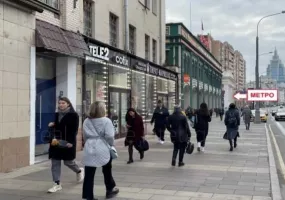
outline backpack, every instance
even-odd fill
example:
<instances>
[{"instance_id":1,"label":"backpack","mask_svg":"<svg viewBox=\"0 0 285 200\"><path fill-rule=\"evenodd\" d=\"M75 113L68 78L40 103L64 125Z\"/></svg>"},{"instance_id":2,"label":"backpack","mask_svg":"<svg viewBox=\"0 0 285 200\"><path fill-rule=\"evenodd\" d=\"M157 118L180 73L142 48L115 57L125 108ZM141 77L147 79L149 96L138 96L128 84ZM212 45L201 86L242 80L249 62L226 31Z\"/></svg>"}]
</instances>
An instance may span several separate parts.
<instances>
[{"instance_id":1,"label":"backpack","mask_svg":"<svg viewBox=\"0 0 285 200\"><path fill-rule=\"evenodd\" d=\"M235 128L237 125L237 119L235 113L236 112L229 112L228 115L227 123L228 121L227 126L231 128Z\"/></svg>"}]
</instances>

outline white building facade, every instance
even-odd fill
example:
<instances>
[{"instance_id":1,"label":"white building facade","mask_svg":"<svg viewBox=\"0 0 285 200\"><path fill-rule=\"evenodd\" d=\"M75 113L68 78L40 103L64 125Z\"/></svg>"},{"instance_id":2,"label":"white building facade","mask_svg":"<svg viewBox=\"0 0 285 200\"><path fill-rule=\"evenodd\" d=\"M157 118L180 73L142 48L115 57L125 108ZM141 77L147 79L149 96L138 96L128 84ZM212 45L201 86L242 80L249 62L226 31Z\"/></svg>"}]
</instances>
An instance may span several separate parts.
<instances>
[{"instance_id":1,"label":"white building facade","mask_svg":"<svg viewBox=\"0 0 285 200\"><path fill-rule=\"evenodd\" d=\"M231 72L227 71L225 71L224 73L223 71L223 76L222 80L224 95L224 109L227 110L230 104L230 103L234 103L235 101L234 97L236 85L235 84L235 80Z\"/></svg>"}]
</instances>

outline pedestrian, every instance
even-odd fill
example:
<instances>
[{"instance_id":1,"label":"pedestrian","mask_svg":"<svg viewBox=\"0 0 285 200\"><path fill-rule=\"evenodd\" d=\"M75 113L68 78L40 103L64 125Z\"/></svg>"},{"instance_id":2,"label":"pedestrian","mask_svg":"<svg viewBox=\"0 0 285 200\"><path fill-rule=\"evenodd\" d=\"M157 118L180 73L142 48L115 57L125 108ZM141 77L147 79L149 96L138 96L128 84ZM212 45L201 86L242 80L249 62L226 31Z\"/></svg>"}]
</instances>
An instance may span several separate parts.
<instances>
[{"instance_id":1,"label":"pedestrian","mask_svg":"<svg viewBox=\"0 0 285 200\"><path fill-rule=\"evenodd\" d=\"M196 113L195 117L194 128L196 132L197 136L197 151L201 151L204 152L205 150L205 144L208 133L209 126L209 122L211 122L211 119L209 111L206 103L202 103L200 106L200 108Z\"/></svg>"},{"instance_id":2,"label":"pedestrian","mask_svg":"<svg viewBox=\"0 0 285 200\"><path fill-rule=\"evenodd\" d=\"M110 152L110 147L114 145L114 141L115 131L112 121L106 117L106 108L104 103L98 101L91 104L88 116L84 121L83 126L83 138L85 143L83 153L83 163L85 167L85 175L83 184L82 195L83 199L91 200L95 200L94 195L93 189L94 185L94 178L97 167L102 167L102 171L104 176L104 181L106 189L106 198L109 199L114 197L119 193L119 189L115 188L116 184L113 178L112 173L112 158Z\"/></svg>"},{"instance_id":3,"label":"pedestrian","mask_svg":"<svg viewBox=\"0 0 285 200\"><path fill-rule=\"evenodd\" d=\"M219 111L220 120L223 121L224 109L222 108L220 108Z\"/></svg>"},{"instance_id":4,"label":"pedestrian","mask_svg":"<svg viewBox=\"0 0 285 200\"><path fill-rule=\"evenodd\" d=\"M241 115L243 118L246 128L246 130L249 130L250 126L250 125L252 114L251 110L250 110L248 105L246 105L242 112L242 115Z\"/></svg>"},{"instance_id":5,"label":"pedestrian","mask_svg":"<svg viewBox=\"0 0 285 200\"><path fill-rule=\"evenodd\" d=\"M169 116L167 127L168 130L171 134L171 140L174 146L173 147L172 166L176 166L176 159L179 152L179 161L178 166L180 167L185 165L183 161L184 156L186 147L187 146L187 142L190 141L191 135L190 129L188 124L187 117L180 111L182 111L180 107L179 106L175 106L173 114Z\"/></svg>"},{"instance_id":6,"label":"pedestrian","mask_svg":"<svg viewBox=\"0 0 285 200\"><path fill-rule=\"evenodd\" d=\"M168 116L169 118L169 112L167 108L163 105L161 100L158 100L158 104L153 114L153 116L151 120L151 124L155 123L154 128L154 130L158 138L158 142L161 144L164 144L165 139L164 138L166 128L167 120Z\"/></svg>"},{"instance_id":7,"label":"pedestrian","mask_svg":"<svg viewBox=\"0 0 285 200\"><path fill-rule=\"evenodd\" d=\"M230 151L233 151L233 139L234 141L234 148L238 147L237 146L237 138L239 135L238 130L240 123L240 117L239 112L236 108L235 104L233 103L231 103L227 112L226 113L224 122L226 126L226 132L224 138L225 139L229 140L230 146Z\"/></svg>"},{"instance_id":8,"label":"pedestrian","mask_svg":"<svg viewBox=\"0 0 285 200\"><path fill-rule=\"evenodd\" d=\"M210 116L211 117L212 117L213 111L213 109L211 109L209 110Z\"/></svg>"},{"instance_id":9,"label":"pedestrian","mask_svg":"<svg viewBox=\"0 0 285 200\"><path fill-rule=\"evenodd\" d=\"M63 159L65 165L69 168L76 173L77 181L79 182L83 181L84 174L84 170L77 165L75 161L76 155L76 138L78 131L79 121L79 117L74 109L70 100L66 97L61 97L58 102L58 112L55 113L55 118L54 122L51 122L47 125L52 129L53 129L50 143L49 152L49 159L51 159L51 170L54 183L53 187L48 190L49 193L54 193L62 189L61 182L61 163Z\"/></svg>"},{"instance_id":10,"label":"pedestrian","mask_svg":"<svg viewBox=\"0 0 285 200\"><path fill-rule=\"evenodd\" d=\"M126 146L128 146L129 159L127 163L128 164L130 164L134 162L133 159L133 147L137 147L135 146L142 140L144 140L144 126L142 117L132 108L129 108L126 114L126 121L127 125L126 125L128 129L126 138L125 143ZM139 152L141 161L144 157L144 151L140 150Z\"/></svg>"}]
</instances>

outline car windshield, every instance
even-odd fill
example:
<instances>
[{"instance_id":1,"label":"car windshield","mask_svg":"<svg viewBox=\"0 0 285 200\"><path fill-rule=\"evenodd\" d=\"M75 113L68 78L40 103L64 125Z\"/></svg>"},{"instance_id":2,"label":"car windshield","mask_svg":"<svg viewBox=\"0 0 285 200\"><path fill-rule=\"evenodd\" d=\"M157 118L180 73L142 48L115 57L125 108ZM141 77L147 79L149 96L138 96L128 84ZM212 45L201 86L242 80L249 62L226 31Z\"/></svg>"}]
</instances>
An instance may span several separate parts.
<instances>
[{"instance_id":1,"label":"car windshield","mask_svg":"<svg viewBox=\"0 0 285 200\"><path fill-rule=\"evenodd\" d=\"M285 109L278 109L277 112L285 112Z\"/></svg>"}]
</instances>

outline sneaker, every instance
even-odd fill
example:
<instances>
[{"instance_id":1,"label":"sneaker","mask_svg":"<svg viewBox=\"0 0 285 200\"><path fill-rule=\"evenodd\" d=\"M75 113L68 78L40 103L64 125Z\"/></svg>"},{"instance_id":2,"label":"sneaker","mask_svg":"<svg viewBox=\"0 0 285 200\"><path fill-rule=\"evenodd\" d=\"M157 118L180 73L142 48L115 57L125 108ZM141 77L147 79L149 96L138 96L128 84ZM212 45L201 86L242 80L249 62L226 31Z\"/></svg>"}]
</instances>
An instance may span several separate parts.
<instances>
[{"instance_id":1,"label":"sneaker","mask_svg":"<svg viewBox=\"0 0 285 200\"><path fill-rule=\"evenodd\" d=\"M117 188L115 188L111 191L107 191L106 194L106 199L110 199L114 197L119 193L119 189Z\"/></svg>"},{"instance_id":2,"label":"sneaker","mask_svg":"<svg viewBox=\"0 0 285 200\"><path fill-rule=\"evenodd\" d=\"M53 187L51 187L48 191L48 193L54 193L58 191L62 190L62 186L57 184L54 184Z\"/></svg>"},{"instance_id":3,"label":"sneaker","mask_svg":"<svg viewBox=\"0 0 285 200\"><path fill-rule=\"evenodd\" d=\"M205 148L203 146L201 149L202 152L205 152Z\"/></svg>"},{"instance_id":4,"label":"sneaker","mask_svg":"<svg viewBox=\"0 0 285 200\"><path fill-rule=\"evenodd\" d=\"M160 144L164 144L164 140L163 142L161 139Z\"/></svg>"},{"instance_id":5,"label":"sneaker","mask_svg":"<svg viewBox=\"0 0 285 200\"><path fill-rule=\"evenodd\" d=\"M182 162L181 162L177 165L180 167L184 166L186 164Z\"/></svg>"},{"instance_id":6,"label":"sneaker","mask_svg":"<svg viewBox=\"0 0 285 200\"><path fill-rule=\"evenodd\" d=\"M80 168L81 172L76 174L76 178L78 183L82 182L84 179L84 169L82 168Z\"/></svg>"}]
</instances>

